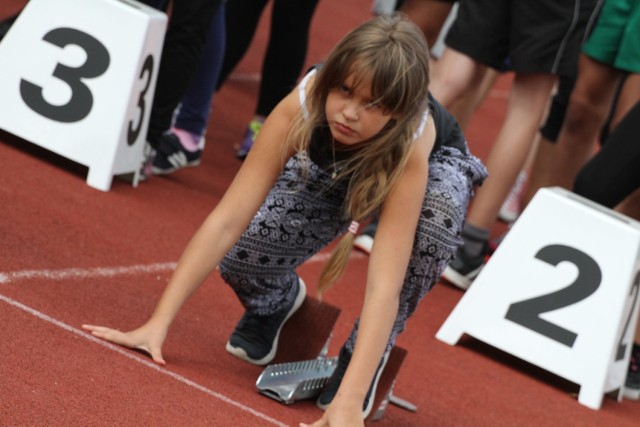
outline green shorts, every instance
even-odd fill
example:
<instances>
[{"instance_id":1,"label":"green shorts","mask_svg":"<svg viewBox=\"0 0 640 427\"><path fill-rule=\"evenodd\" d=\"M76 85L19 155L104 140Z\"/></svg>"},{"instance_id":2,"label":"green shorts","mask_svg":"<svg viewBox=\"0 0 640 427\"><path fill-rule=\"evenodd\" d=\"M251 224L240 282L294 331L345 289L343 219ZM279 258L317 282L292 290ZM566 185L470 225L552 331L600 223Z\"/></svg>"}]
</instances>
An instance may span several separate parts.
<instances>
[{"instance_id":1,"label":"green shorts","mask_svg":"<svg viewBox=\"0 0 640 427\"><path fill-rule=\"evenodd\" d=\"M597 23L591 35L583 47L582 52L589 57L609 65L617 69L633 73L640 73L640 0L606 0Z\"/></svg>"}]
</instances>

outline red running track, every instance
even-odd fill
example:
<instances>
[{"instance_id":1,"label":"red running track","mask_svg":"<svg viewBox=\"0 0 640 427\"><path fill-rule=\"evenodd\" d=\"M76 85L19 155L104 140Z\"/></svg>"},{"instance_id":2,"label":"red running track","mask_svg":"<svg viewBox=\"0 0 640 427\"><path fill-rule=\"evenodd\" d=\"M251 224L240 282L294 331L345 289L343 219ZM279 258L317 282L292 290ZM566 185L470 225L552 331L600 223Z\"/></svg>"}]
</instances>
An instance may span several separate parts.
<instances>
[{"instance_id":1,"label":"red running track","mask_svg":"<svg viewBox=\"0 0 640 427\"><path fill-rule=\"evenodd\" d=\"M0 317L3 327L0 357L0 425L177 425L246 426L293 425L319 417L320 411L309 401L285 406L256 393L254 383L261 370L227 354L223 347L242 310L231 292L214 273L184 308L170 332L163 354L169 364L162 369L140 354L94 339L79 328L82 323L105 324L124 329L135 327L149 315L187 241L223 193L239 165L233 150L252 114L258 83L251 78L259 72L268 24L264 19L253 47L230 82L217 94L202 165L167 177L155 177L136 188L117 180L108 194L86 186L86 169L5 133L0 133L0 158L4 163L0 180ZM428 296L397 343L409 351L396 383L395 394L419 406L415 414L390 405L383 419L372 426L636 426L640 417L640 404L605 399L602 409L596 412L577 403L575 386L468 337L454 347L435 340L435 333L460 298L461 292L440 284ZM319 61L346 31L369 16L370 0L322 0L313 23L308 63ZM329 355L335 355L358 312L367 258L355 253L343 279L325 298L341 309ZM477 114L467 134L471 147L481 158L485 156L502 117L509 77L505 76ZM299 269L313 294L322 259L317 257ZM0 7L0 17L20 8L25 0L5 0Z\"/></svg>"}]
</instances>

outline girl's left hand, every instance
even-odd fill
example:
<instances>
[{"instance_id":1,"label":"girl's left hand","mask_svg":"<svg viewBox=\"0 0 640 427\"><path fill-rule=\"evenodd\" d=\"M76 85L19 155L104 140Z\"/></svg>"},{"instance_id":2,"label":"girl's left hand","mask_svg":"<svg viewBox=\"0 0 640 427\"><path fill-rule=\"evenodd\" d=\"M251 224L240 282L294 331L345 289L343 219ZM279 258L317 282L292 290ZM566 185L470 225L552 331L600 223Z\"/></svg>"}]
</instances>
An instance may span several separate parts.
<instances>
[{"instance_id":1,"label":"girl's left hand","mask_svg":"<svg viewBox=\"0 0 640 427\"><path fill-rule=\"evenodd\" d=\"M318 420L310 424L300 423L299 427L364 427L364 421L362 417L361 409L357 407L353 410L349 410L345 409L341 411L332 403L327 409L322 417Z\"/></svg>"}]
</instances>

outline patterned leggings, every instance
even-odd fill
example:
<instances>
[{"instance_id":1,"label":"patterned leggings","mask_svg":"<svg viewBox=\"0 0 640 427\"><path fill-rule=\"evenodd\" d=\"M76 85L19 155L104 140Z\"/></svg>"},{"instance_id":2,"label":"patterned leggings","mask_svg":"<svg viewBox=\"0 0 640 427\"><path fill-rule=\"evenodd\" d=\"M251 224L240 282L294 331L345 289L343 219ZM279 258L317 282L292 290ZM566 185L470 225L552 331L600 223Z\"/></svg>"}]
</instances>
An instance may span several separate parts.
<instances>
[{"instance_id":1,"label":"patterned leggings","mask_svg":"<svg viewBox=\"0 0 640 427\"><path fill-rule=\"evenodd\" d=\"M307 179L299 175L300 157L294 156L287 164L273 189L241 238L219 265L222 277L231 286L246 309L265 316L278 311L295 297L293 285L298 278L295 269L345 231L350 222L341 217L341 209L346 191L346 183L330 187L331 177L312 162ZM388 345L389 350L420 301L437 281L461 242L460 233L474 185L479 184L487 174L484 166L472 155L449 148L442 148L430 157L428 186L416 232L413 250L401 292L398 313ZM353 349L358 325L357 321L346 344L349 350Z\"/></svg>"}]
</instances>

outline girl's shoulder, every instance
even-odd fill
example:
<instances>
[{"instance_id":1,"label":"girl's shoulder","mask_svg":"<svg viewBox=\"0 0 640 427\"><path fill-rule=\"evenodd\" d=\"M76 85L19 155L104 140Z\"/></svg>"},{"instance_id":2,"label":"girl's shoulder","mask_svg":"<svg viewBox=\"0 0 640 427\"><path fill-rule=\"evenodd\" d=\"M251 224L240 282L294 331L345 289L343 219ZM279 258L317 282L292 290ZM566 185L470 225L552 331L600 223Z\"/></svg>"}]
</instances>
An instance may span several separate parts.
<instances>
[{"instance_id":1,"label":"girl's shoulder","mask_svg":"<svg viewBox=\"0 0 640 427\"><path fill-rule=\"evenodd\" d=\"M466 140L463 133L458 124L454 116L445 108L429 93L428 95L429 101L429 108L436 130L436 138L434 150L443 146L456 148L462 151L466 151Z\"/></svg>"},{"instance_id":2,"label":"girl's shoulder","mask_svg":"<svg viewBox=\"0 0 640 427\"><path fill-rule=\"evenodd\" d=\"M306 120L309 118L309 113L308 109L306 105L306 100L308 95L315 80L315 78L318 68L317 66L312 66L307 71L303 77L298 85L298 95L303 114Z\"/></svg>"}]
</instances>

